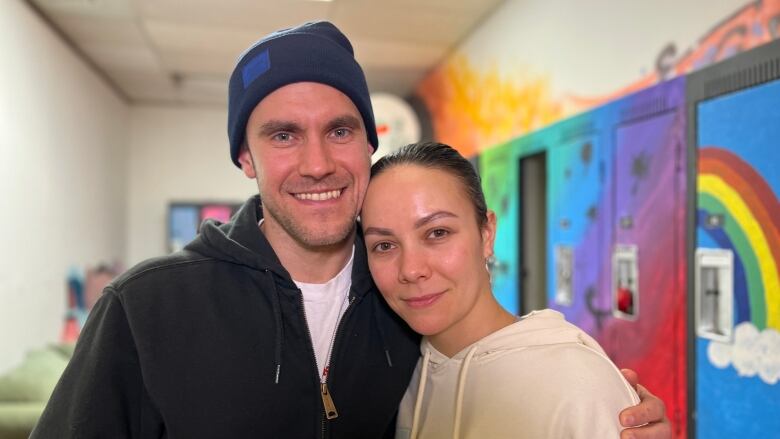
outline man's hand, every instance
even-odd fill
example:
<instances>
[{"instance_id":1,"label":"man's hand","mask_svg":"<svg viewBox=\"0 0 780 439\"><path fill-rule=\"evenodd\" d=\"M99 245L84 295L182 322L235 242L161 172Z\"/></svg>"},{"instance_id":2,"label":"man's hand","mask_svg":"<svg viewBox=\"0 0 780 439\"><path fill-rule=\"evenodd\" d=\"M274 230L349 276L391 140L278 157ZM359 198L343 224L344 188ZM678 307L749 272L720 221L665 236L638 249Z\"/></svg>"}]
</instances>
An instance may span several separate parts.
<instances>
[{"instance_id":1,"label":"man's hand","mask_svg":"<svg viewBox=\"0 0 780 439\"><path fill-rule=\"evenodd\" d=\"M633 370L627 369L620 370L626 379L635 389L640 399L640 404L624 409L619 415L621 425L626 428L621 433L620 439L671 439L672 435L671 425L665 413L665 405L663 401L651 393L638 383L638 376Z\"/></svg>"}]
</instances>

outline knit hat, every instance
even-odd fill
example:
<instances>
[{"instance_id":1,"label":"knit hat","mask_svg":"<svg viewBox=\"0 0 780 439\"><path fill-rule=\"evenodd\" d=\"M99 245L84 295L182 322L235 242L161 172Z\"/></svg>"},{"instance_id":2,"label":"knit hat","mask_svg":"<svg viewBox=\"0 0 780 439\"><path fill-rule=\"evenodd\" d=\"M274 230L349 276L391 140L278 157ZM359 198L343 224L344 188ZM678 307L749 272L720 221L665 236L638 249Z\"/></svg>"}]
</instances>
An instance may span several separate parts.
<instances>
[{"instance_id":1,"label":"knit hat","mask_svg":"<svg viewBox=\"0 0 780 439\"><path fill-rule=\"evenodd\" d=\"M246 127L250 114L263 98L280 87L297 82L317 82L334 87L350 98L362 116L369 142L376 149L378 145L376 129L368 88L362 69L355 59L352 45L344 34L331 22L322 21L306 23L299 26L271 33L257 42L240 56L229 82L228 131L232 161L239 167L238 155L245 137Z\"/></svg>"}]
</instances>

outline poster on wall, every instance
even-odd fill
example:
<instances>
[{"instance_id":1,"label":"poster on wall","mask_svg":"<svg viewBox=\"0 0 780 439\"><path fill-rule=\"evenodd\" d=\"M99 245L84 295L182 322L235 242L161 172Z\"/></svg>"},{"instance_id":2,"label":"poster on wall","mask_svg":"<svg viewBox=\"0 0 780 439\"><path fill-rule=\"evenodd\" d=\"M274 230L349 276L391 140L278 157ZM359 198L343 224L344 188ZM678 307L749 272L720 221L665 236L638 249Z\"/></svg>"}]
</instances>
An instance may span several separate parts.
<instances>
[{"instance_id":1,"label":"poster on wall","mask_svg":"<svg viewBox=\"0 0 780 439\"><path fill-rule=\"evenodd\" d=\"M112 263L103 263L87 266L75 265L71 266L66 277L66 288L67 306L60 337L60 342L67 344L75 344L91 310L101 296L105 287L124 270L122 266L118 261Z\"/></svg>"},{"instance_id":2,"label":"poster on wall","mask_svg":"<svg viewBox=\"0 0 780 439\"><path fill-rule=\"evenodd\" d=\"M240 207L242 203L232 202L171 202L168 208L168 240L167 245L169 252L174 252L182 249L197 236L200 226L205 219L213 219L224 223L229 221L232 216Z\"/></svg>"}]
</instances>

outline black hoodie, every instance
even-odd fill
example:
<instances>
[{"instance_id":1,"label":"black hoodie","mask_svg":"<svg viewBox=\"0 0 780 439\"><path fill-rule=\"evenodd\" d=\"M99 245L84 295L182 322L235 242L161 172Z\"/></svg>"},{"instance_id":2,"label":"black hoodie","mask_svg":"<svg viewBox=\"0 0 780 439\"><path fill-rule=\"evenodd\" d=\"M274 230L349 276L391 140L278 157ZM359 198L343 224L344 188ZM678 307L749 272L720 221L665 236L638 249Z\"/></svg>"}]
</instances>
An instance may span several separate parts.
<instances>
[{"instance_id":1,"label":"black hoodie","mask_svg":"<svg viewBox=\"0 0 780 439\"><path fill-rule=\"evenodd\" d=\"M364 244L358 232L349 305L337 329L327 384L339 417L325 420L319 375L304 313L302 295L257 226L261 211L259 197L252 197L229 223L205 222L198 237L181 252L143 262L113 281L92 311L71 359L31 438L379 438L392 436L396 411L419 355L418 338L387 306L376 289L368 271Z\"/></svg>"}]
</instances>

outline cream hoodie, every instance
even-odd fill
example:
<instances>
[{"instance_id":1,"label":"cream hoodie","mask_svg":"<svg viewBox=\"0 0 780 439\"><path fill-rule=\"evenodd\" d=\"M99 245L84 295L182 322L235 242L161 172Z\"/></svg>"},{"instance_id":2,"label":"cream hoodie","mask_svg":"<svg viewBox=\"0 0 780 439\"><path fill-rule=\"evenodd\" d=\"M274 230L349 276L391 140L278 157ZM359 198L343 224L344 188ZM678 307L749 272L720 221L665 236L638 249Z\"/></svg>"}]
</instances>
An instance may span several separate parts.
<instances>
[{"instance_id":1,"label":"cream hoodie","mask_svg":"<svg viewBox=\"0 0 780 439\"><path fill-rule=\"evenodd\" d=\"M540 438L571 439L617 438L621 429L618 418L619 411L640 402L637 395L596 342L577 327L565 321L563 315L553 310L543 310L528 314L515 323L489 335L450 358L440 353L424 338L421 344L422 359L418 363L399 410L396 438L427 439L453 438L462 439Z\"/></svg>"}]
</instances>

